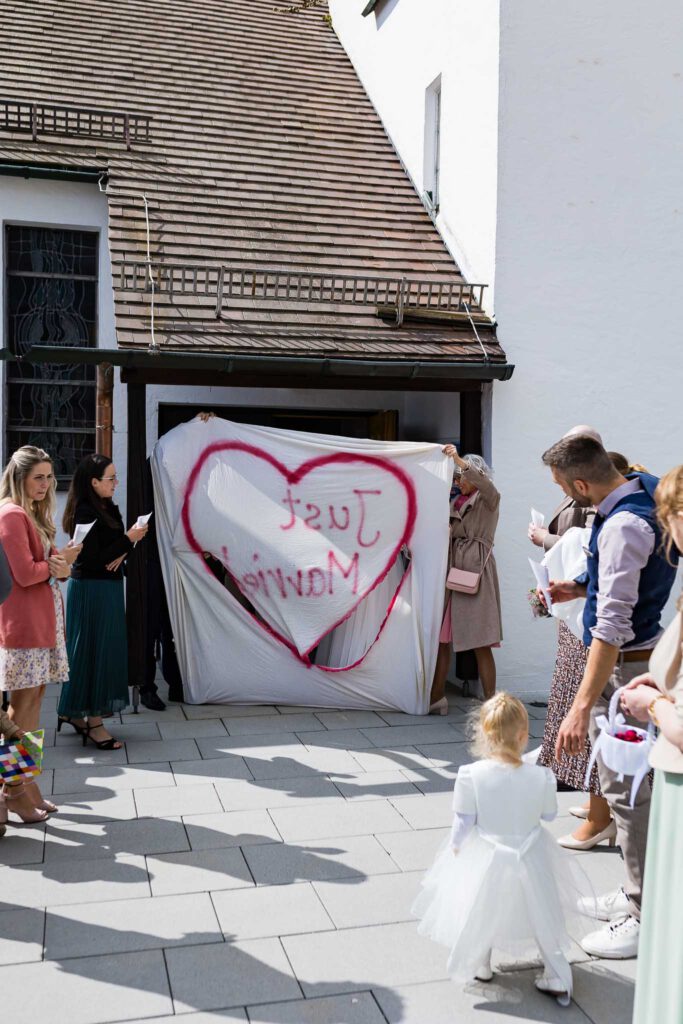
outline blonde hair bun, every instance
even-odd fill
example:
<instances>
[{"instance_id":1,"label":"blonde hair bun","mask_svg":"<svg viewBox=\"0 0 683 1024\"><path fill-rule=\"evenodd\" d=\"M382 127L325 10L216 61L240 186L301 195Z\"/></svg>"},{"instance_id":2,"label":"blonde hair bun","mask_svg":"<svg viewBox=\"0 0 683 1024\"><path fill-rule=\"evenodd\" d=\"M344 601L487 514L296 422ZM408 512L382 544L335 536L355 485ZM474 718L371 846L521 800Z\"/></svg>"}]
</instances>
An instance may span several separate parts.
<instances>
[{"instance_id":1,"label":"blonde hair bun","mask_svg":"<svg viewBox=\"0 0 683 1024\"><path fill-rule=\"evenodd\" d=\"M528 732L529 723L527 710L519 699L504 691L500 691L482 705L471 717L471 732L473 737L472 750L475 755L481 758L495 758L513 764L520 764L523 748Z\"/></svg>"}]
</instances>

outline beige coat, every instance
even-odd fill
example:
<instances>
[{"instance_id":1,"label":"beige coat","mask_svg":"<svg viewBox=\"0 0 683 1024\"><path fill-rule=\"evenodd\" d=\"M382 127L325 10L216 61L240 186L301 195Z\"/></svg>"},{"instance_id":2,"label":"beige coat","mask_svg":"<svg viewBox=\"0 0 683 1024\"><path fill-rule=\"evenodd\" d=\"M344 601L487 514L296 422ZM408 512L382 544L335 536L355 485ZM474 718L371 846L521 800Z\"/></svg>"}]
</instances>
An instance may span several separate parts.
<instances>
[{"instance_id":1,"label":"beige coat","mask_svg":"<svg viewBox=\"0 0 683 1024\"><path fill-rule=\"evenodd\" d=\"M678 614L660 639L652 654L649 665L649 670L661 692L673 700L679 715L683 719L683 612ZM650 763L654 768L676 773L683 774L683 752L660 734L650 754Z\"/></svg>"},{"instance_id":2,"label":"beige coat","mask_svg":"<svg viewBox=\"0 0 683 1024\"><path fill-rule=\"evenodd\" d=\"M481 573L487 555L493 544L499 515L500 494L489 478L470 466L462 474L463 479L479 489L477 493L460 511L451 513L450 552L449 566ZM495 559L492 553L485 565L478 593L474 596L447 590L452 597L450 606L453 636L453 648L456 652L495 645L502 640L502 627L499 584Z\"/></svg>"},{"instance_id":3,"label":"beige coat","mask_svg":"<svg viewBox=\"0 0 683 1024\"><path fill-rule=\"evenodd\" d=\"M550 550L567 530L574 527L584 528L591 526L595 515L595 509L580 506L570 497L566 497L554 512L548 525L548 532L545 537L543 545L545 551Z\"/></svg>"}]
</instances>

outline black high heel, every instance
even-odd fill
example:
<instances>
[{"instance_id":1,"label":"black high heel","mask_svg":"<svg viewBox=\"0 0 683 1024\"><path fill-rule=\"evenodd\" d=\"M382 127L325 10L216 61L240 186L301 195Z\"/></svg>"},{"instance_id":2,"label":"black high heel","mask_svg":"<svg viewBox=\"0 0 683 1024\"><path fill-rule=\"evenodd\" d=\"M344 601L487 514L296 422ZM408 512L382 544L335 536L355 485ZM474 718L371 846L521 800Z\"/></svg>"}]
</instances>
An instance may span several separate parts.
<instances>
[{"instance_id":1,"label":"black high heel","mask_svg":"<svg viewBox=\"0 0 683 1024\"><path fill-rule=\"evenodd\" d=\"M110 736L107 740L96 741L90 734L92 729L102 728L102 723L92 727L88 726L83 733L83 746L86 746L88 740L100 750L107 751L119 749L124 745L121 742Z\"/></svg>"},{"instance_id":2,"label":"black high heel","mask_svg":"<svg viewBox=\"0 0 683 1024\"><path fill-rule=\"evenodd\" d=\"M70 718L67 716L58 716L57 725L57 733L61 732L62 725L67 724L71 726L78 735L85 736L87 733L87 726L80 726Z\"/></svg>"}]
</instances>

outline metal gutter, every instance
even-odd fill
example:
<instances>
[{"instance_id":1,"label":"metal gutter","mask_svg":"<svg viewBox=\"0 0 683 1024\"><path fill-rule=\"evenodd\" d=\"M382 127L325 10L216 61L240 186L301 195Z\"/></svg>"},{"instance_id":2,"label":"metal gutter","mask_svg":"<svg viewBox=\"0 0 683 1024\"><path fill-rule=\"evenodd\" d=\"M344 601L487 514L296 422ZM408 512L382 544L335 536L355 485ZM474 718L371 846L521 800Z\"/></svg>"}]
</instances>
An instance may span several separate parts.
<instances>
[{"instance_id":1,"label":"metal gutter","mask_svg":"<svg viewBox=\"0 0 683 1024\"><path fill-rule=\"evenodd\" d=\"M31 347L23 359L31 363L51 362L91 364L108 363L125 368L181 370L214 370L219 373L268 373L278 375L365 377L435 380L441 379L498 380L502 381L510 379L514 371L514 364L492 362L463 362L447 360L410 360L351 359L328 357L289 357L268 355L195 353L166 351L154 352L147 350L91 348L39 345Z\"/></svg>"},{"instance_id":2,"label":"metal gutter","mask_svg":"<svg viewBox=\"0 0 683 1024\"><path fill-rule=\"evenodd\" d=\"M0 175L21 177L26 179L31 178L37 178L57 180L69 180L97 184L107 173L105 169L81 169L64 166L53 166L0 162Z\"/></svg>"}]
</instances>

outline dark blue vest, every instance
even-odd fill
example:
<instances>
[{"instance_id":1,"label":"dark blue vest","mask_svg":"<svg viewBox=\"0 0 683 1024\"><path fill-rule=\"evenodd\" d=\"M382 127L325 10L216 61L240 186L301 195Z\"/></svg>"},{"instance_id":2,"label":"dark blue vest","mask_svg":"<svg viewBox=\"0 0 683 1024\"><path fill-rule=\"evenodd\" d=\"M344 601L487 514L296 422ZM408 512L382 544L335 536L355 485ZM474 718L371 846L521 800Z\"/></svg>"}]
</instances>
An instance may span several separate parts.
<instances>
[{"instance_id":1,"label":"dark blue vest","mask_svg":"<svg viewBox=\"0 0 683 1024\"><path fill-rule=\"evenodd\" d=\"M654 493L659 481L653 475L636 473L629 475L628 479L639 479L644 490L623 497L604 518L598 514L594 522L590 539L587 573L581 578L581 582L587 583L587 596L583 619L584 631L584 645L589 646L593 639L591 629L596 625L599 567L598 539L605 522L618 512L627 511L646 521L655 533L655 545L652 553L640 576L638 598L632 614L632 626L635 636L628 646L642 646L655 641L660 631L661 614L670 594L675 579L678 554L675 549L671 552L674 565L669 564L662 546L662 532L657 520Z\"/></svg>"}]
</instances>

